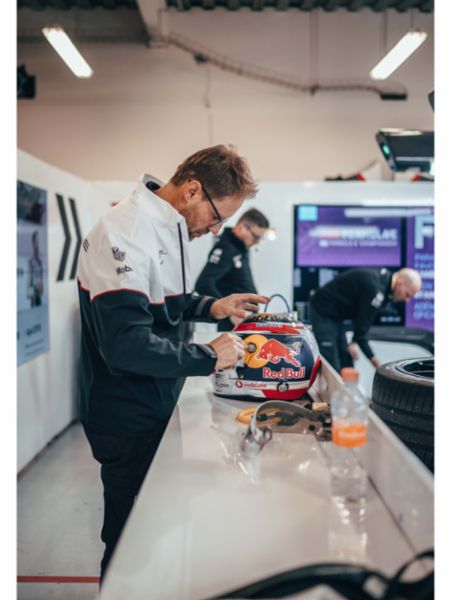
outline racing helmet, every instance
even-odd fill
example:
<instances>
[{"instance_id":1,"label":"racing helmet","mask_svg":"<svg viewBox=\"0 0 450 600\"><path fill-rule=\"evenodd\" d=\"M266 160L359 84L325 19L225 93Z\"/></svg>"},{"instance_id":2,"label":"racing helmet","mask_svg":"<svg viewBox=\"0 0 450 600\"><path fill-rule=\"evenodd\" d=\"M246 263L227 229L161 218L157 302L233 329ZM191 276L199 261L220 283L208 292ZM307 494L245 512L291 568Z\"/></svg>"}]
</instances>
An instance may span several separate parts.
<instances>
[{"instance_id":1,"label":"racing helmet","mask_svg":"<svg viewBox=\"0 0 450 600\"><path fill-rule=\"evenodd\" d=\"M292 400L299 400L314 383L320 364L320 356L316 341L310 329L287 313L260 313L249 317L234 328L233 332L243 340L245 348L244 358L234 368L217 371L214 380L214 395L240 400L265 401L269 399Z\"/></svg>"}]
</instances>

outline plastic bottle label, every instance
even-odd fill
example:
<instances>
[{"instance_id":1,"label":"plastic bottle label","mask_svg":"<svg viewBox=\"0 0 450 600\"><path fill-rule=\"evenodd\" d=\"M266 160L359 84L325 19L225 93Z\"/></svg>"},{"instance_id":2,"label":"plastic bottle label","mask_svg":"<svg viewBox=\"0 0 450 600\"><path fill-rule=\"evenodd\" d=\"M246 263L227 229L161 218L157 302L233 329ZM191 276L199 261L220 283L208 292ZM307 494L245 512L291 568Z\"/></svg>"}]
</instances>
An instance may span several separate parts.
<instances>
[{"instance_id":1,"label":"plastic bottle label","mask_svg":"<svg viewBox=\"0 0 450 600\"><path fill-rule=\"evenodd\" d=\"M367 441L367 424L360 424L352 423L354 424L338 425L332 425L332 439L333 443L339 446L350 447L357 447L365 445Z\"/></svg>"}]
</instances>

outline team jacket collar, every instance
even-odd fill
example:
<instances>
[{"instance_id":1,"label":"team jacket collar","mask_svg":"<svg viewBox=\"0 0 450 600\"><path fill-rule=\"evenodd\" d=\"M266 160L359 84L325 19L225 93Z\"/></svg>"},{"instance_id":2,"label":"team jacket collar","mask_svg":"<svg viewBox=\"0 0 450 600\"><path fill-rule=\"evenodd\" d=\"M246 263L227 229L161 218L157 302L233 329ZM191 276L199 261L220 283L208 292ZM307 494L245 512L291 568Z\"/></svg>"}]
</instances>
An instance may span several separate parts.
<instances>
[{"instance_id":1,"label":"team jacket collar","mask_svg":"<svg viewBox=\"0 0 450 600\"><path fill-rule=\"evenodd\" d=\"M149 183L154 184L155 190L164 183L149 174L143 174L140 178L138 183L134 191L133 195L140 208L152 217L160 219L174 226L180 224L182 228L187 230L186 223L184 217L167 202L162 199L146 186Z\"/></svg>"},{"instance_id":2,"label":"team jacket collar","mask_svg":"<svg viewBox=\"0 0 450 600\"><path fill-rule=\"evenodd\" d=\"M246 253L248 250L244 242L233 233L232 228L225 228L222 235L223 235L224 239L228 239L230 243L243 252Z\"/></svg>"},{"instance_id":3,"label":"team jacket collar","mask_svg":"<svg viewBox=\"0 0 450 600\"><path fill-rule=\"evenodd\" d=\"M393 294L392 285L392 280L393 276L392 272L385 268L381 269L380 274L382 282L385 286L385 297L388 298L392 298Z\"/></svg>"}]
</instances>

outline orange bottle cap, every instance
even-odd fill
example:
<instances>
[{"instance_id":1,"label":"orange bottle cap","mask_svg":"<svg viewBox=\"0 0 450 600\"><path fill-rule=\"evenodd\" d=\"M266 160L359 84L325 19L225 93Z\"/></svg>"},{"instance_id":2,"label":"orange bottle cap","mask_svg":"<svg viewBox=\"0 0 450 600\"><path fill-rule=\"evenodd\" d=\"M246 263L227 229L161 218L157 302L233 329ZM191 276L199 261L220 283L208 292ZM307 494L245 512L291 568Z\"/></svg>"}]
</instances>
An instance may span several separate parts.
<instances>
[{"instance_id":1,"label":"orange bottle cap","mask_svg":"<svg viewBox=\"0 0 450 600\"><path fill-rule=\"evenodd\" d=\"M348 367L341 369L340 375L344 381L353 382L358 382L359 380L359 375L358 371L354 368Z\"/></svg>"}]
</instances>

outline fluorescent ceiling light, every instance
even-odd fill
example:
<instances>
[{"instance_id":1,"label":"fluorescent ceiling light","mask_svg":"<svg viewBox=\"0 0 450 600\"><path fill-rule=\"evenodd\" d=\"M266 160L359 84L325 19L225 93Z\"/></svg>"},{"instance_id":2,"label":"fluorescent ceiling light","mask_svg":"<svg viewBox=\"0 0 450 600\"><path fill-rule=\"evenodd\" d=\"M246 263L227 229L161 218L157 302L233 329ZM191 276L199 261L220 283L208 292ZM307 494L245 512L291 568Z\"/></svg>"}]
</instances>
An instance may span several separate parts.
<instances>
[{"instance_id":1,"label":"fluorescent ceiling light","mask_svg":"<svg viewBox=\"0 0 450 600\"><path fill-rule=\"evenodd\" d=\"M425 40L427 36L426 32L416 31L410 31L402 37L399 41L377 65L371 70L370 75L371 79L385 79L391 75Z\"/></svg>"},{"instance_id":2,"label":"fluorescent ceiling light","mask_svg":"<svg viewBox=\"0 0 450 600\"><path fill-rule=\"evenodd\" d=\"M58 27L49 27L43 29L42 32L49 42L67 65L77 77L88 78L92 76L93 71L62 28Z\"/></svg>"}]
</instances>

